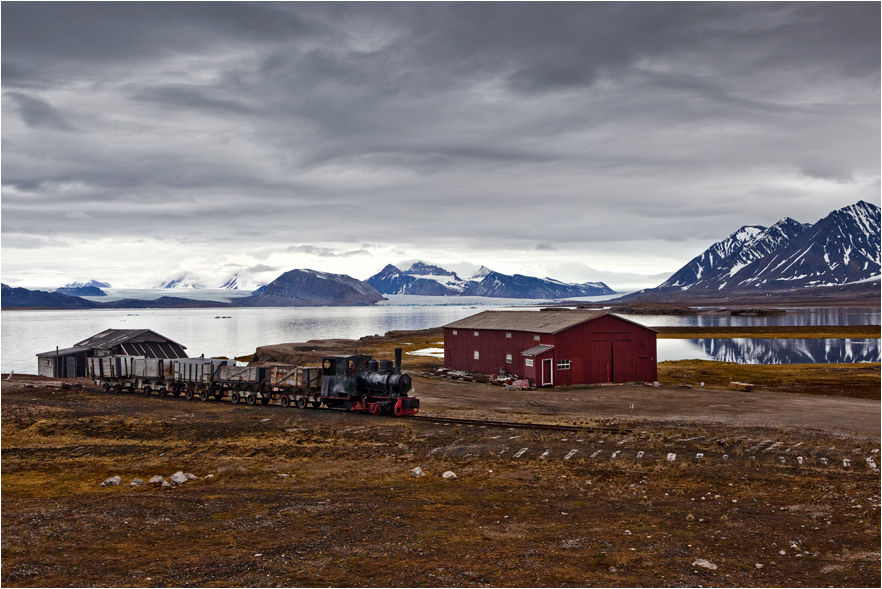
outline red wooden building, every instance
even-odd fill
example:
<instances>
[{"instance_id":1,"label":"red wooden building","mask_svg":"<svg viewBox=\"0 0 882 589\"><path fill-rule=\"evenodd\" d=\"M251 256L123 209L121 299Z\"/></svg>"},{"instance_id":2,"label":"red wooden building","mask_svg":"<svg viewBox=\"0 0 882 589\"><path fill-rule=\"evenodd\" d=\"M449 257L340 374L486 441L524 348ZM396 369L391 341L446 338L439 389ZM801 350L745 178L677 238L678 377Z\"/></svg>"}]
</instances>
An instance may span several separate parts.
<instances>
[{"instance_id":1,"label":"red wooden building","mask_svg":"<svg viewBox=\"0 0 882 589\"><path fill-rule=\"evenodd\" d=\"M554 386L614 382L657 381L656 331L605 311L486 311L444 326L444 346L445 368L496 375L503 369L538 386Z\"/></svg>"}]
</instances>

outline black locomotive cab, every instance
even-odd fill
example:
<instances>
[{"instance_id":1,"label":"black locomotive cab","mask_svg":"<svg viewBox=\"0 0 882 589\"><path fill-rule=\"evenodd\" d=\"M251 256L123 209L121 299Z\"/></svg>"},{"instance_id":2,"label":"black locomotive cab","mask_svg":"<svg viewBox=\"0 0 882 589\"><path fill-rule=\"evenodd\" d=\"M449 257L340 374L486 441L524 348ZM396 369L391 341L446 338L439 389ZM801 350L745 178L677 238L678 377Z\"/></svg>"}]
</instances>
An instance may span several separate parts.
<instances>
[{"instance_id":1,"label":"black locomotive cab","mask_svg":"<svg viewBox=\"0 0 882 589\"><path fill-rule=\"evenodd\" d=\"M401 350L396 348L396 359L394 364L388 360L377 361L366 355L332 356L323 358L322 369L321 400L327 406L350 410L401 415L406 414L415 414L418 410L418 400L408 396L411 389L411 377L401 372Z\"/></svg>"}]
</instances>

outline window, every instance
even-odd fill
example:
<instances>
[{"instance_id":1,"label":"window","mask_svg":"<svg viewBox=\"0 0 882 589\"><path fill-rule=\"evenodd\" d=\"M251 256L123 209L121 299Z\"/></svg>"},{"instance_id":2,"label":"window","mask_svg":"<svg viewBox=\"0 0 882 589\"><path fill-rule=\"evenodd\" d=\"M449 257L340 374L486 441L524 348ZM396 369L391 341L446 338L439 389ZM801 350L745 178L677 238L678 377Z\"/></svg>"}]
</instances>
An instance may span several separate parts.
<instances>
[{"instance_id":1,"label":"window","mask_svg":"<svg viewBox=\"0 0 882 589\"><path fill-rule=\"evenodd\" d=\"M568 360L559 360L561 361L557 361L557 369L560 370L569 370L570 368L570 361Z\"/></svg>"},{"instance_id":2,"label":"window","mask_svg":"<svg viewBox=\"0 0 882 589\"><path fill-rule=\"evenodd\" d=\"M474 359L477 360L479 359L479 351L475 350L477 351L474 351Z\"/></svg>"},{"instance_id":3,"label":"window","mask_svg":"<svg viewBox=\"0 0 882 589\"><path fill-rule=\"evenodd\" d=\"M478 331L474 331L473 333L475 337L479 336L479 332Z\"/></svg>"},{"instance_id":4,"label":"window","mask_svg":"<svg viewBox=\"0 0 882 589\"><path fill-rule=\"evenodd\" d=\"M506 363L512 363L512 355L510 354L506 354Z\"/></svg>"},{"instance_id":5,"label":"window","mask_svg":"<svg viewBox=\"0 0 882 589\"><path fill-rule=\"evenodd\" d=\"M536 341L539 341L540 340L540 336L538 335L534 335L534 338L532 338Z\"/></svg>"},{"instance_id":6,"label":"window","mask_svg":"<svg viewBox=\"0 0 882 589\"><path fill-rule=\"evenodd\" d=\"M457 330L453 330L452 333L452 335L456 335L458 334Z\"/></svg>"},{"instance_id":7,"label":"window","mask_svg":"<svg viewBox=\"0 0 882 589\"><path fill-rule=\"evenodd\" d=\"M525 366L529 367L533 367L533 359L531 358L529 358L525 360Z\"/></svg>"},{"instance_id":8,"label":"window","mask_svg":"<svg viewBox=\"0 0 882 589\"><path fill-rule=\"evenodd\" d=\"M511 338L512 336L513 335L509 332L506 333L506 338Z\"/></svg>"}]
</instances>

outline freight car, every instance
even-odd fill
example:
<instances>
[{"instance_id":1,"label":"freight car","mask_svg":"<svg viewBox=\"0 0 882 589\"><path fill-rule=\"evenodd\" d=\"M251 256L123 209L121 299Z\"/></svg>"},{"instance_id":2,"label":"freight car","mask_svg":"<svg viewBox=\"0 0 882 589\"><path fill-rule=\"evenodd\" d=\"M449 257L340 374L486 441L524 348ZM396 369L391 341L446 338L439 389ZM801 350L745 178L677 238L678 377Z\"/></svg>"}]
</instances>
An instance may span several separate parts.
<instances>
[{"instance_id":1,"label":"freight car","mask_svg":"<svg viewBox=\"0 0 882 589\"><path fill-rule=\"evenodd\" d=\"M283 407L322 407L378 414L410 415L419 412L419 399L411 395L411 377L401 372L401 349L395 349L395 362L387 360L378 361L366 355L330 356L323 358L322 367L281 366L263 367L241 367L228 360L198 358L164 359L117 355L89 359L89 376L105 390L116 392L140 390L146 396L155 391L161 396L183 394L187 400L197 397L203 401L227 397L234 403L245 401L248 405L277 403Z\"/></svg>"}]
</instances>

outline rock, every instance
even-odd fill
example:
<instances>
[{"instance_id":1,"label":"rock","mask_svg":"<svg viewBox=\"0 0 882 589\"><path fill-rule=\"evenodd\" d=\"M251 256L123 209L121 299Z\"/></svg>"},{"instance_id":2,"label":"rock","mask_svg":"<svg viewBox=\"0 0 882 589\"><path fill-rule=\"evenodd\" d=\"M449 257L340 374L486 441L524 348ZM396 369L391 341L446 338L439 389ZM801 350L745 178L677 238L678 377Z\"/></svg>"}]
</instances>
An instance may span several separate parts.
<instances>
[{"instance_id":1,"label":"rock","mask_svg":"<svg viewBox=\"0 0 882 589\"><path fill-rule=\"evenodd\" d=\"M755 566L756 569L762 569L763 567L763 565L759 563L756 563Z\"/></svg>"},{"instance_id":2,"label":"rock","mask_svg":"<svg viewBox=\"0 0 882 589\"><path fill-rule=\"evenodd\" d=\"M444 479L451 480L455 480L458 478L456 474L454 472L450 471L445 471L442 476Z\"/></svg>"},{"instance_id":3,"label":"rock","mask_svg":"<svg viewBox=\"0 0 882 589\"><path fill-rule=\"evenodd\" d=\"M187 480L199 480L197 479L199 478L191 473L184 473L184 477L185 476Z\"/></svg>"},{"instance_id":4,"label":"rock","mask_svg":"<svg viewBox=\"0 0 882 589\"><path fill-rule=\"evenodd\" d=\"M167 481L163 479L161 484L161 488L171 488L172 486L172 484Z\"/></svg>"},{"instance_id":5,"label":"rock","mask_svg":"<svg viewBox=\"0 0 882 589\"><path fill-rule=\"evenodd\" d=\"M691 564L694 566L698 566L712 570L717 570L718 566L704 559L697 559Z\"/></svg>"},{"instance_id":6,"label":"rock","mask_svg":"<svg viewBox=\"0 0 882 589\"><path fill-rule=\"evenodd\" d=\"M172 484L179 485L188 482L188 478L186 476L182 471L178 471L171 476L169 480Z\"/></svg>"},{"instance_id":7,"label":"rock","mask_svg":"<svg viewBox=\"0 0 882 589\"><path fill-rule=\"evenodd\" d=\"M214 478L214 476L213 474L209 474L205 476L206 481L208 479Z\"/></svg>"},{"instance_id":8,"label":"rock","mask_svg":"<svg viewBox=\"0 0 882 589\"><path fill-rule=\"evenodd\" d=\"M148 484L161 484L165 481L163 477L159 475L155 475L149 479Z\"/></svg>"},{"instance_id":9,"label":"rock","mask_svg":"<svg viewBox=\"0 0 882 589\"><path fill-rule=\"evenodd\" d=\"M130 484L130 486L142 486L144 483L143 479L138 478L134 478Z\"/></svg>"},{"instance_id":10,"label":"rock","mask_svg":"<svg viewBox=\"0 0 882 589\"><path fill-rule=\"evenodd\" d=\"M422 469L419 466L411 470L411 476L416 478L424 476L425 474Z\"/></svg>"},{"instance_id":11,"label":"rock","mask_svg":"<svg viewBox=\"0 0 882 589\"><path fill-rule=\"evenodd\" d=\"M116 486L120 485L121 481L121 477L117 475L109 478L100 484L100 487L112 486Z\"/></svg>"}]
</instances>

